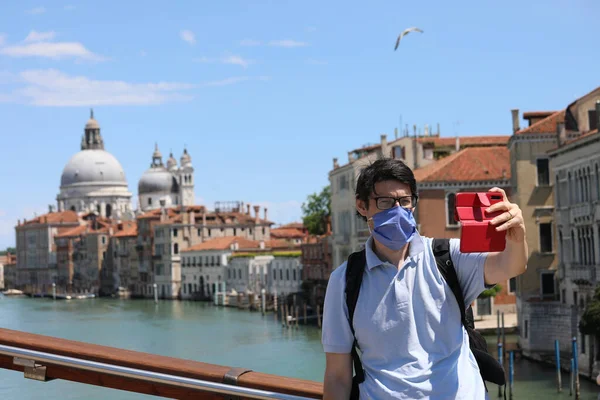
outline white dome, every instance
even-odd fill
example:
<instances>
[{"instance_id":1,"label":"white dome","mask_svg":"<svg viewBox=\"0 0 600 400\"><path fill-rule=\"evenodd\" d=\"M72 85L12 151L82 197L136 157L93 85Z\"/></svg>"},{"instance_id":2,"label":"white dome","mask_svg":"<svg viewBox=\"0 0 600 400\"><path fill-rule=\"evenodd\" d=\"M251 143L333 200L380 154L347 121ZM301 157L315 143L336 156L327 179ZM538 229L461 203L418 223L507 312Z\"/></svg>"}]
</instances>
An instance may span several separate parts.
<instances>
[{"instance_id":1,"label":"white dome","mask_svg":"<svg viewBox=\"0 0 600 400\"><path fill-rule=\"evenodd\" d=\"M61 187L73 185L86 184L109 186L127 186L125 174L121 165L117 159L111 154L103 150L95 149L91 150L83 150L75 154L69 161L64 168L61 178Z\"/></svg>"},{"instance_id":2,"label":"white dome","mask_svg":"<svg viewBox=\"0 0 600 400\"><path fill-rule=\"evenodd\" d=\"M144 173L141 177L138 184L138 194L162 193L166 192L171 193L177 193L179 190L178 182L171 172L167 171L164 167L153 167L144 172Z\"/></svg>"}]
</instances>

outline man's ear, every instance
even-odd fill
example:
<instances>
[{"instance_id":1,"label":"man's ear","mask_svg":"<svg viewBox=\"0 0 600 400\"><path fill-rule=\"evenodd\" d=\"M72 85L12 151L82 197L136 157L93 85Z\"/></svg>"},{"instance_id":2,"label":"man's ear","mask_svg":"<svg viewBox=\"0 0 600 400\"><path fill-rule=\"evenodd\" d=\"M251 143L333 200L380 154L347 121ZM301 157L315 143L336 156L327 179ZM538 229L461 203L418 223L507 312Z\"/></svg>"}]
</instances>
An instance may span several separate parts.
<instances>
[{"instance_id":1,"label":"man's ear","mask_svg":"<svg viewBox=\"0 0 600 400\"><path fill-rule=\"evenodd\" d=\"M356 201L356 208L359 213L364 217L366 217L367 213L368 209L367 211L366 205L364 201L357 198Z\"/></svg>"}]
</instances>

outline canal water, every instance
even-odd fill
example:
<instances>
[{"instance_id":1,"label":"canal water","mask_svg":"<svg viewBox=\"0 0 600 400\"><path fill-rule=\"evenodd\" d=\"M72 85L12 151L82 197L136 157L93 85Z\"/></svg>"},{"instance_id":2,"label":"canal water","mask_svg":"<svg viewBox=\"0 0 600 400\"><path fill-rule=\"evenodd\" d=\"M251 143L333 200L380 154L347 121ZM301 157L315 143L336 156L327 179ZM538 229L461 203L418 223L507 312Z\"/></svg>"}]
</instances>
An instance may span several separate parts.
<instances>
[{"instance_id":1,"label":"canal water","mask_svg":"<svg viewBox=\"0 0 600 400\"><path fill-rule=\"evenodd\" d=\"M5 328L139 351L229 366L240 366L261 372L318 381L322 382L325 360L320 341L320 331L315 327L302 325L297 329L284 328L274 320L273 313L264 317L259 313L227 308L218 308L205 303L178 301L162 301L155 305L152 301L99 299L66 301L54 301L47 299L13 298L0 296L0 326ZM0 399L119 399L140 399L153 397L62 381L43 383L24 379L20 373L0 369ZM515 363L514 399L525 400L574 399L569 394L568 375L563 375L563 393L557 394L554 369L524 360L520 360ZM600 389L589 381L581 380L582 399L596 400ZM490 384L491 400L497 397L497 386Z\"/></svg>"}]
</instances>

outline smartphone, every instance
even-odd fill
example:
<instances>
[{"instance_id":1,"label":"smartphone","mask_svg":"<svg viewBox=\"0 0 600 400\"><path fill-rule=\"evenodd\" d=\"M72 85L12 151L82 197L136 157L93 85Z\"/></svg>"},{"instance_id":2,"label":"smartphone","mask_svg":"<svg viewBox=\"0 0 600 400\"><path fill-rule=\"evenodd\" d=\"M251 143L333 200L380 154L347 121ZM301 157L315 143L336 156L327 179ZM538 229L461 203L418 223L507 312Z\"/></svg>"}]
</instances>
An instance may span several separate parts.
<instances>
[{"instance_id":1,"label":"smartphone","mask_svg":"<svg viewBox=\"0 0 600 400\"><path fill-rule=\"evenodd\" d=\"M500 252L504 250L506 246L506 231L496 232L496 227L490 224L491 220L506 211L499 211L488 214L485 210L491 205L502 201L502 195L496 192L462 192L456 194L455 207L455 220L461 224L460 251L464 253L495 252Z\"/></svg>"}]
</instances>

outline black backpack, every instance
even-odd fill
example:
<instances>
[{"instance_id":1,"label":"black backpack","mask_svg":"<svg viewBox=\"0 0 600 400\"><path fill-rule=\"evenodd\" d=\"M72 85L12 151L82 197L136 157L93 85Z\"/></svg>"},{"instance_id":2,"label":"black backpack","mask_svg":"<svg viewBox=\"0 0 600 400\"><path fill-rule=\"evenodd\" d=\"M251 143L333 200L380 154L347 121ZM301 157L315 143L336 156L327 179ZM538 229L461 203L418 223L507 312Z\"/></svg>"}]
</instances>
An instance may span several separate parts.
<instances>
[{"instance_id":1,"label":"black backpack","mask_svg":"<svg viewBox=\"0 0 600 400\"><path fill-rule=\"evenodd\" d=\"M503 366L493 357L489 353L485 339L475 328L472 307L465 308L463 293L450 255L449 246L449 239L434 239L432 247L438 269L446 282L450 287L455 297L461 312L462 323L468 333L470 348L477 362L483 380L494 383L501 386L507 384ZM349 324L354 337L353 317L359 294L366 262L366 254L364 250L350 254L347 262L345 295L349 316ZM352 389L350 399L359 399L359 384L364 381L364 372L360 358L357 352L358 344L355 338L351 353L353 361L355 374L352 381Z\"/></svg>"}]
</instances>

